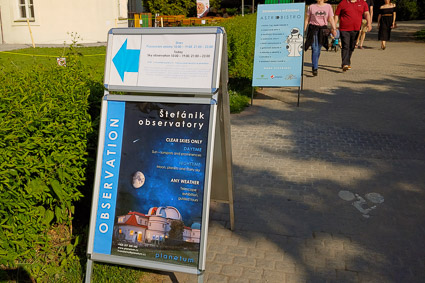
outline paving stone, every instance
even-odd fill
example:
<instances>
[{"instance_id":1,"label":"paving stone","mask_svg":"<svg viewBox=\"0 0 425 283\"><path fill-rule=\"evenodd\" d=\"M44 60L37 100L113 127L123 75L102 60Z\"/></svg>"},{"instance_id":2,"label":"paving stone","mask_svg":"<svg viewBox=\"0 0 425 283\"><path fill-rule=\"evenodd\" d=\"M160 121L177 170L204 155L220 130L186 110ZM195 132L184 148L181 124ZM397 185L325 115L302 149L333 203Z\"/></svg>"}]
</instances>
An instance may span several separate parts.
<instances>
[{"instance_id":1,"label":"paving stone","mask_svg":"<svg viewBox=\"0 0 425 283\"><path fill-rule=\"evenodd\" d=\"M243 270L241 277L244 278L249 279L253 279L258 280L262 279L264 270L260 269L247 267L244 267Z\"/></svg>"},{"instance_id":2,"label":"paving stone","mask_svg":"<svg viewBox=\"0 0 425 283\"><path fill-rule=\"evenodd\" d=\"M295 273L296 271L296 264L293 260L285 258L284 259L283 261L277 261L275 262L275 266L276 270L281 271L283 271L287 273Z\"/></svg>"},{"instance_id":3,"label":"paving stone","mask_svg":"<svg viewBox=\"0 0 425 283\"><path fill-rule=\"evenodd\" d=\"M308 248L314 249L319 248L325 247L324 242L324 240L320 239L306 239L305 242L305 246Z\"/></svg>"},{"instance_id":4,"label":"paving stone","mask_svg":"<svg viewBox=\"0 0 425 283\"><path fill-rule=\"evenodd\" d=\"M313 269L317 267L321 267L323 268L327 266L327 261L325 257L323 255L313 254L313 256L305 257L304 264L309 266L312 270Z\"/></svg>"},{"instance_id":5,"label":"paving stone","mask_svg":"<svg viewBox=\"0 0 425 283\"><path fill-rule=\"evenodd\" d=\"M221 271L223 266L224 265L220 264L213 262L214 263L209 263L206 265L206 269L208 273L212 273L219 274Z\"/></svg>"},{"instance_id":6,"label":"paving stone","mask_svg":"<svg viewBox=\"0 0 425 283\"><path fill-rule=\"evenodd\" d=\"M247 254L248 248L244 247L236 246L227 246L227 252L229 255L238 256L246 256Z\"/></svg>"},{"instance_id":7,"label":"paving stone","mask_svg":"<svg viewBox=\"0 0 425 283\"><path fill-rule=\"evenodd\" d=\"M219 282L228 283L226 282L232 283L229 280L229 276L227 276L220 274L208 274L206 277L206 282L211 282L211 283L215 282Z\"/></svg>"},{"instance_id":8,"label":"paving stone","mask_svg":"<svg viewBox=\"0 0 425 283\"><path fill-rule=\"evenodd\" d=\"M284 282L282 283L286 282L286 274L282 271L268 271L264 272L263 280L265 280L262 282L275 282L277 283Z\"/></svg>"},{"instance_id":9,"label":"paving stone","mask_svg":"<svg viewBox=\"0 0 425 283\"><path fill-rule=\"evenodd\" d=\"M295 274L287 273L286 276L286 283L306 283L308 279L308 276L301 274Z\"/></svg>"},{"instance_id":10,"label":"paving stone","mask_svg":"<svg viewBox=\"0 0 425 283\"><path fill-rule=\"evenodd\" d=\"M234 277L238 277L241 276L243 269L243 267L234 265L224 265L221 270L221 274L228 276Z\"/></svg>"},{"instance_id":11,"label":"paving stone","mask_svg":"<svg viewBox=\"0 0 425 283\"><path fill-rule=\"evenodd\" d=\"M316 247L315 249L315 253L319 255L321 255L327 258L334 258L338 252L337 251L333 249L328 249L330 248L326 247L322 246L324 247Z\"/></svg>"},{"instance_id":12,"label":"paving stone","mask_svg":"<svg viewBox=\"0 0 425 283\"><path fill-rule=\"evenodd\" d=\"M239 241L239 239L235 237L221 237L220 242L220 244L230 246L237 246Z\"/></svg>"},{"instance_id":13,"label":"paving stone","mask_svg":"<svg viewBox=\"0 0 425 283\"><path fill-rule=\"evenodd\" d=\"M266 255L267 260L274 261L283 261L284 256L284 252L282 251L279 251L275 252L265 252L265 257Z\"/></svg>"},{"instance_id":14,"label":"paving stone","mask_svg":"<svg viewBox=\"0 0 425 283\"><path fill-rule=\"evenodd\" d=\"M230 255L226 253L218 253L215 255L214 262L222 264L231 264L233 263L234 255Z\"/></svg>"},{"instance_id":15,"label":"paving stone","mask_svg":"<svg viewBox=\"0 0 425 283\"><path fill-rule=\"evenodd\" d=\"M261 250L252 249L248 249L247 252L246 256L249 257L259 259L264 259L265 257L266 252Z\"/></svg>"},{"instance_id":16,"label":"paving stone","mask_svg":"<svg viewBox=\"0 0 425 283\"><path fill-rule=\"evenodd\" d=\"M314 277L317 278L325 278L328 280L332 280L336 279L336 271L335 269L324 267L326 268L320 267L316 267L314 271Z\"/></svg>"},{"instance_id":17,"label":"paving stone","mask_svg":"<svg viewBox=\"0 0 425 283\"><path fill-rule=\"evenodd\" d=\"M238 277L229 277L229 282L234 283L246 283L250 281L248 280L247 282L247 279Z\"/></svg>"},{"instance_id":18,"label":"paving stone","mask_svg":"<svg viewBox=\"0 0 425 283\"><path fill-rule=\"evenodd\" d=\"M256 246L255 248L259 250L264 250L268 252L274 252L278 251L278 248L275 243L270 242L266 240L261 240L256 242Z\"/></svg>"},{"instance_id":19,"label":"paving stone","mask_svg":"<svg viewBox=\"0 0 425 283\"><path fill-rule=\"evenodd\" d=\"M356 272L344 270L336 270L337 276L336 274L337 280L344 282L358 282L358 273Z\"/></svg>"},{"instance_id":20,"label":"paving stone","mask_svg":"<svg viewBox=\"0 0 425 283\"><path fill-rule=\"evenodd\" d=\"M216 244L212 244L208 246L207 252L211 252L225 254L228 250L228 246L218 244L217 242Z\"/></svg>"},{"instance_id":21,"label":"paving stone","mask_svg":"<svg viewBox=\"0 0 425 283\"><path fill-rule=\"evenodd\" d=\"M212 262L214 259L216 254L213 252L207 252L206 255L206 261L208 262Z\"/></svg>"},{"instance_id":22,"label":"paving stone","mask_svg":"<svg viewBox=\"0 0 425 283\"><path fill-rule=\"evenodd\" d=\"M334 258L327 258L326 261L326 267L334 269L346 270L344 269L346 268L345 261L340 259Z\"/></svg>"},{"instance_id":23,"label":"paving stone","mask_svg":"<svg viewBox=\"0 0 425 283\"><path fill-rule=\"evenodd\" d=\"M249 267L255 267L256 265L256 260L254 258L250 258L245 256L235 256L233 262L234 265Z\"/></svg>"},{"instance_id":24,"label":"paving stone","mask_svg":"<svg viewBox=\"0 0 425 283\"><path fill-rule=\"evenodd\" d=\"M266 259L268 260L260 259L256 259L256 263L255 266L257 269L261 269L266 271L269 270L275 270L276 262L272 260Z\"/></svg>"},{"instance_id":25,"label":"paving stone","mask_svg":"<svg viewBox=\"0 0 425 283\"><path fill-rule=\"evenodd\" d=\"M343 241L335 240L324 240L324 246L331 249L338 250L343 250L344 246L344 245Z\"/></svg>"}]
</instances>

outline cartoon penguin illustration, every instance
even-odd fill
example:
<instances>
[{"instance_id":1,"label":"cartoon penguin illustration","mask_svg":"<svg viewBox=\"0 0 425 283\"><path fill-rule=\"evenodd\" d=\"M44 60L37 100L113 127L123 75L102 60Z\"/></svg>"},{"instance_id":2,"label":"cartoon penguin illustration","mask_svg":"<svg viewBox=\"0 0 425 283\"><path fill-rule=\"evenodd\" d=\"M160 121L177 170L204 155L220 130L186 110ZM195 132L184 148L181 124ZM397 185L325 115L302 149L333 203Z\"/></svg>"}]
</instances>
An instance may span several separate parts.
<instances>
[{"instance_id":1,"label":"cartoon penguin illustration","mask_svg":"<svg viewBox=\"0 0 425 283\"><path fill-rule=\"evenodd\" d=\"M287 43L286 48L288 52L288 57L296 57L301 56L303 41L303 37L300 33L300 30L297 28L292 28L291 30L291 34L287 37L286 42Z\"/></svg>"}]
</instances>

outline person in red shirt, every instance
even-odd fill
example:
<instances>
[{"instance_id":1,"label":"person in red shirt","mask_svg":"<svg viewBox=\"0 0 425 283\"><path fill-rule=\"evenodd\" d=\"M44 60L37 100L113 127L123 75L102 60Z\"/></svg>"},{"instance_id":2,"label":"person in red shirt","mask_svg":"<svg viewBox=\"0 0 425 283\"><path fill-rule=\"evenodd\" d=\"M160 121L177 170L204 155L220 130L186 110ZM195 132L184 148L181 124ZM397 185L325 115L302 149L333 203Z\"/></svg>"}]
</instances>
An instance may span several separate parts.
<instances>
[{"instance_id":1,"label":"person in red shirt","mask_svg":"<svg viewBox=\"0 0 425 283\"><path fill-rule=\"evenodd\" d=\"M335 24L339 23L340 36L342 44L341 54L342 62L342 68L344 72L351 69L351 58L352 54L355 49L356 40L359 34L363 17L367 20L368 31L372 30L372 24L368 6L365 1L357 0L342 0L338 5L335 14Z\"/></svg>"}]
</instances>

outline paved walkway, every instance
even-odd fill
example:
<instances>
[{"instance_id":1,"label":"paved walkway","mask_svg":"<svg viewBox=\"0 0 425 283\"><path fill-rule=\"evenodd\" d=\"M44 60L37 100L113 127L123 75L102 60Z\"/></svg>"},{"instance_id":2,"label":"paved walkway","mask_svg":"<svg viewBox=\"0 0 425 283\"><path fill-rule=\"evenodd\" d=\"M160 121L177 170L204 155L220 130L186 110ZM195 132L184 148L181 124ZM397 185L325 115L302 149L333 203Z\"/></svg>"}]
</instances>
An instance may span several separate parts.
<instances>
[{"instance_id":1,"label":"paved walkway","mask_svg":"<svg viewBox=\"0 0 425 283\"><path fill-rule=\"evenodd\" d=\"M425 43L415 42L412 36L414 31L425 28L425 21L401 22L392 35L393 39L384 51L380 50L376 27L366 38L366 49L354 51L352 62L353 69L344 73L340 70L340 52L322 52L318 77L311 76L310 51L305 54L305 77L300 106L296 107L297 90L287 88L270 88L261 90L253 105L242 113L231 116L234 171L235 217L236 227L234 232L229 231L227 205L212 205L208 244L206 274L206 282L274 282L278 283L301 282L425 282ZM162 282L177 282L196 282L196 278L176 273L176 277L165 277Z\"/></svg>"},{"instance_id":2,"label":"paved walkway","mask_svg":"<svg viewBox=\"0 0 425 283\"><path fill-rule=\"evenodd\" d=\"M279 283L306 282L357 282L412 283L425 281L425 49L425 43L416 42L411 38L414 31L425 28L425 21L399 23L385 51L379 50L376 28L367 36L364 50L355 50L352 62L353 69L345 73L340 70L340 52L322 52L318 77L312 77L309 51L305 54L305 77L300 106L296 108L297 92L290 88L270 88L261 90L253 105L240 114L231 115L234 171L235 219L236 226L233 232L229 230L228 205L212 204L205 282L234 283L274 282ZM151 282L197 282L194 275L152 273Z\"/></svg>"}]
</instances>

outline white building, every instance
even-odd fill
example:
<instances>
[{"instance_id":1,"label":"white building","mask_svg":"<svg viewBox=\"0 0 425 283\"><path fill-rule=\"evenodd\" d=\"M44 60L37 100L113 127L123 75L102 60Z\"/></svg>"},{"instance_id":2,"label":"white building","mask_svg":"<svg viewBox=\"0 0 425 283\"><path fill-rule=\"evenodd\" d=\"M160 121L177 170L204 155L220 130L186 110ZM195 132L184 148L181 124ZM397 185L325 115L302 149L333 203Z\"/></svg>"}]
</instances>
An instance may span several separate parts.
<instances>
[{"instance_id":1,"label":"white building","mask_svg":"<svg viewBox=\"0 0 425 283\"><path fill-rule=\"evenodd\" d=\"M0 43L15 44L56 44L71 43L72 37L68 34L75 33L80 37L77 43L94 43L107 41L107 34L110 29L116 27L128 27L127 14L128 0L15 0L0 0Z\"/></svg>"},{"instance_id":2,"label":"white building","mask_svg":"<svg viewBox=\"0 0 425 283\"><path fill-rule=\"evenodd\" d=\"M117 223L114 228L115 237L141 245L144 243L160 242L165 241L171 229L171 222L174 220L182 220L181 213L174 207L169 206L165 207L154 207L150 208L148 214L145 214L137 212L130 212L126 215L118 216ZM187 242L196 243L200 242L200 223L195 223L190 227L184 227L183 236L183 240Z\"/></svg>"}]
</instances>

